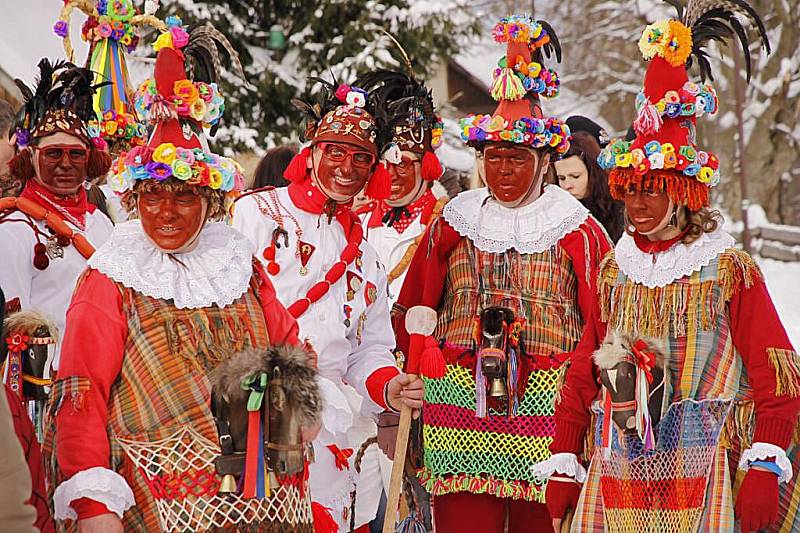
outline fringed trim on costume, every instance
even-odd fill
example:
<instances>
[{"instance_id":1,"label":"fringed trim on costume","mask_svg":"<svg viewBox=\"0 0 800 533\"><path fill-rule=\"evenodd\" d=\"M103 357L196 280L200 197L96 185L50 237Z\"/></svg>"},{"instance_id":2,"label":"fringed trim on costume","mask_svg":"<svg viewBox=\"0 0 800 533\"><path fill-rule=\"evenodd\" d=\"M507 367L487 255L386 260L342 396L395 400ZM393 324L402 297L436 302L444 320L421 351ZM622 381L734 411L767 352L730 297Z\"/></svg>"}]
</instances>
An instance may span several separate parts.
<instances>
[{"instance_id":1,"label":"fringed trim on costume","mask_svg":"<svg viewBox=\"0 0 800 533\"><path fill-rule=\"evenodd\" d=\"M752 433L754 425L754 404L752 400L738 402L734 402L728 415L724 426L720 435L720 445L726 449L734 449L743 450L749 448L752 442Z\"/></svg>"},{"instance_id":2,"label":"fringed trim on costume","mask_svg":"<svg viewBox=\"0 0 800 533\"><path fill-rule=\"evenodd\" d=\"M745 288L749 288L756 282L762 278L761 272L758 266L747 252L734 248L730 248L720 255L718 270L718 278L724 290L723 295L726 304L738 291L743 283Z\"/></svg>"},{"instance_id":3,"label":"fringed trim on costume","mask_svg":"<svg viewBox=\"0 0 800 533\"><path fill-rule=\"evenodd\" d=\"M717 278L685 283L671 283L663 287L650 288L628 280L622 285L618 284L619 269L612 252L601 262L598 289L602 320L614 328L631 334L662 338L670 335L679 337L686 335L689 327L708 331L716 327L718 314L725 311L725 306L743 285L749 288L761 275L758 267L746 252L731 248L719 255ZM696 314L696 323L689 324L689 314Z\"/></svg>"},{"instance_id":4,"label":"fringed trim on costume","mask_svg":"<svg viewBox=\"0 0 800 533\"><path fill-rule=\"evenodd\" d=\"M558 374L556 380L556 391L553 398L553 405L554 409L558 404L559 405L562 399L561 392L564 387L566 383L567 373L571 364L571 359L568 359L559 366L558 370Z\"/></svg>"},{"instance_id":5,"label":"fringed trim on costume","mask_svg":"<svg viewBox=\"0 0 800 533\"><path fill-rule=\"evenodd\" d=\"M417 476L420 483L430 495L435 496L461 492L467 492L475 494L489 494L499 498L511 498L515 500L535 501L544 504L545 485L538 485L524 481L515 480L511 481L503 480L490 476L480 476L465 474L438 476L433 474L428 468L424 468L418 472Z\"/></svg>"},{"instance_id":6,"label":"fringed trim on costume","mask_svg":"<svg viewBox=\"0 0 800 533\"><path fill-rule=\"evenodd\" d=\"M767 350L768 360L775 372L776 382L776 396L788 396L794 398L800 396L800 361L796 352L792 350L768 347Z\"/></svg>"},{"instance_id":7,"label":"fringed trim on costume","mask_svg":"<svg viewBox=\"0 0 800 533\"><path fill-rule=\"evenodd\" d=\"M709 187L696 180L668 170L650 170L644 174L637 174L633 168L614 168L609 174L609 187L612 197L618 200L624 200L626 190L632 184L642 188L651 188L655 190L666 190L668 196L675 204L686 206L693 212L709 205Z\"/></svg>"}]
</instances>

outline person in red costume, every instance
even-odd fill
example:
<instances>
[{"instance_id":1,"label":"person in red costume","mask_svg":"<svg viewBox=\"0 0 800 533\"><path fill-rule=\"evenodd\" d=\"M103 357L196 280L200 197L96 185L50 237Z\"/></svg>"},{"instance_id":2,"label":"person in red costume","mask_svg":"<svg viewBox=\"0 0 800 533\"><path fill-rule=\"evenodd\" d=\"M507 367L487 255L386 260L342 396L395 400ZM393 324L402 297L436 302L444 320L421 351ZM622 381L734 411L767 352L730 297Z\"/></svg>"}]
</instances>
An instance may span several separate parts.
<instances>
[{"instance_id":1,"label":"person in red costume","mask_svg":"<svg viewBox=\"0 0 800 533\"><path fill-rule=\"evenodd\" d=\"M425 378L425 400L423 410L423 467L417 476L433 498L433 514L436 530L497 532L550 531L551 519L544 504L544 484L530 473L532 463L550 456L547 447L553 435L552 401L561 367L578 344L590 314L599 259L611 247L601 226L573 196L555 185L543 186L543 177L551 159L560 157L569 148L569 128L560 120L543 116L538 95L556 96L558 75L542 66L544 53L560 57L559 43L549 25L518 14L501 20L493 29L494 39L507 45L507 54L498 61L492 93L500 102L494 114L467 117L461 121L462 138L483 155L486 188L461 193L447 204L440 219L429 227L413 259L392 316L399 347L411 361L419 360L420 372ZM491 326L487 316L503 317Z\"/></svg>"},{"instance_id":2,"label":"person in red costume","mask_svg":"<svg viewBox=\"0 0 800 533\"><path fill-rule=\"evenodd\" d=\"M55 518L65 529L85 532L212 530L236 527L282 531L312 531L311 510L304 472L281 479L270 493L251 496L235 489L223 494L214 460L225 445L222 431L233 434L212 403L212 381L218 370L249 350L283 350L308 363L314 356L298 347L297 324L279 301L247 238L220 221L245 183L238 163L207 151L200 123L181 116L172 96L177 87L201 90L206 83L188 80L183 61L207 56L222 37L202 26L189 33L177 23L161 36L154 74L163 105L148 144L120 155L110 179L126 207L139 218L117 226L108 242L94 253L77 285L67 315L62 364L51 394L50 419L44 443ZM312 422L303 429L303 439L312 440L316 431ZM211 71L211 82L220 74Z\"/></svg>"},{"instance_id":3,"label":"person in red costume","mask_svg":"<svg viewBox=\"0 0 800 533\"><path fill-rule=\"evenodd\" d=\"M105 142L98 137L92 138L87 131L87 123L94 115L92 108L93 77L90 71L62 62L52 63L46 58L39 62L39 82L32 91L18 80L27 101L16 120L15 136L18 152L9 163L11 175L26 182L20 198L0 214L0 239L4 244L4 268L0 269L0 283L6 294L8 312L35 309L42 313L63 333L65 314L75 282L86 265L86 251L75 247L70 236L59 234L54 226L40 219L34 211L49 212L48 218L61 220L69 231L82 235L94 246L99 246L107 240L112 230L112 222L88 201L84 183L105 174L110 166L110 157L105 150ZM58 349L52 362L55 369L58 365ZM33 204L33 209L20 207Z\"/></svg>"},{"instance_id":4,"label":"person in red costume","mask_svg":"<svg viewBox=\"0 0 800 533\"><path fill-rule=\"evenodd\" d=\"M636 138L631 142L615 140L599 155L599 163L610 171L610 193L625 203L627 230L600 267L594 318L566 376L555 415L557 432L550 448L554 455L534 468L539 477L549 477L546 500L556 527L573 512L571 531L734 531L737 525L741 531L793 531L799 528L796 470L799 460L795 441L800 403L800 362L777 315L759 269L748 254L736 248L734 239L720 228L721 216L709 208L709 189L719 181L717 156L696 147L695 123L698 116L715 113L719 104L713 87L688 81L687 60L695 53L704 79L710 74L703 47L712 39L720 39L721 19L735 21L734 13L755 23L769 51L761 21L749 5L741 3L725 12L686 9L688 19L659 21L647 27L638 45L648 63L643 90L637 98ZM591 347L596 341L604 341L597 351Z\"/></svg>"}]
</instances>

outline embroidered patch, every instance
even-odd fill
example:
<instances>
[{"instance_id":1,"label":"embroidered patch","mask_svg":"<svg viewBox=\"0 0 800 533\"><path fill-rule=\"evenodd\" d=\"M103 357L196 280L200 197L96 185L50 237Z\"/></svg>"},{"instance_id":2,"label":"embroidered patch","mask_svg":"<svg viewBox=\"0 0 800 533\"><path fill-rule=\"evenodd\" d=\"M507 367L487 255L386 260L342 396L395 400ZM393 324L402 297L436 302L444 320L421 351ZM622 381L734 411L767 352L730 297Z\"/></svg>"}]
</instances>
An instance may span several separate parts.
<instances>
[{"instance_id":1,"label":"embroidered patch","mask_svg":"<svg viewBox=\"0 0 800 533\"><path fill-rule=\"evenodd\" d=\"M373 283L368 281L365 285L364 297L367 307L373 304L377 297L377 287Z\"/></svg>"},{"instance_id":2,"label":"embroidered patch","mask_svg":"<svg viewBox=\"0 0 800 533\"><path fill-rule=\"evenodd\" d=\"M354 272L348 271L347 274L347 291L346 295L347 301L352 301L355 297L356 293L360 291L362 284L363 278Z\"/></svg>"},{"instance_id":3,"label":"embroidered patch","mask_svg":"<svg viewBox=\"0 0 800 533\"><path fill-rule=\"evenodd\" d=\"M315 246L309 243L302 241L298 241L297 248L298 253L301 264L300 271L300 275L307 275L308 271L307 265L311 257L315 250Z\"/></svg>"}]
</instances>

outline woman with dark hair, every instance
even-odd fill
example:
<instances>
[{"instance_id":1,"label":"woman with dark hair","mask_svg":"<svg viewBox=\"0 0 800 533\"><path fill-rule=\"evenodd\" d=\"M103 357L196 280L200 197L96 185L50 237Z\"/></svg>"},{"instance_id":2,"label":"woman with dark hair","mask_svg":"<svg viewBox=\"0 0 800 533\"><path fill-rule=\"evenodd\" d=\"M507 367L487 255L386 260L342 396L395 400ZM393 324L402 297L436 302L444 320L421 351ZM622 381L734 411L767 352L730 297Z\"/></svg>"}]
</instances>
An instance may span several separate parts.
<instances>
[{"instance_id":1,"label":"woman with dark hair","mask_svg":"<svg viewBox=\"0 0 800 533\"><path fill-rule=\"evenodd\" d=\"M557 184L578 199L605 228L612 241L616 243L622 234L624 228L622 203L613 199L609 193L607 173L597 164L597 158L600 152L600 148L594 136L585 131L578 131L573 134L572 142L569 149L562 159L553 164L557 175Z\"/></svg>"},{"instance_id":2,"label":"woman with dark hair","mask_svg":"<svg viewBox=\"0 0 800 533\"><path fill-rule=\"evenodd\" d=\"M275 147L267 151L259 163L254 174L254 180L252 186L254 190L270 186L278 188L287 186L289 182L282 176L293 157L298 153L298 148L296 144L289 144Z\"/></svg>"}]
</instances>

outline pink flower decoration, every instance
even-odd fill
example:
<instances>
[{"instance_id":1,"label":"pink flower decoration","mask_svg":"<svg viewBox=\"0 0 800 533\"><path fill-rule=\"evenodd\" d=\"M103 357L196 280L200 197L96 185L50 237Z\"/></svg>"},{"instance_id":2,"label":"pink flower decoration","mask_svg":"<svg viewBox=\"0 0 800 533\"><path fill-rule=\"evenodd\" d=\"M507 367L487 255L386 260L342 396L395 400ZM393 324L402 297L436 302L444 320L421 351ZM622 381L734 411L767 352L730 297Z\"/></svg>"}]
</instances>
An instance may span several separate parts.
<instances>
[{"instance_id":1,"label":"pink flower decoration","mask_svg":"<svg viewBox=\"0 0 800 533\"><path fill-rule=\"evenodd\" d=\"M172 35L173 42L173 46L178 49L185 47L188 43L189 37L188 33L180 26L174 26L169 28L169 30Z\"/></svg>"},{"instance_id":2,"label":"pink flower decoration","mask_svg":"<svg viewBox=\"0 0 800 533\"><path fill-rule=\"evenodd\" d=\"M347 94L350 92L350 87L344 84L340 84L335 93L336 98L343 103L346 103Z\"/></svg>"},{"instance_id":3,"label":"pink flower decoration","mask_svg":"<svg viewBox=\"0 0 800 533\"><path fill-rule=\"evenodd\" d=\"M108 151L108 145L104 138L97 136L99 137L93 137L91 140L92 145L96 148L102 151Z\"/></svg>"},{"instance_id":4,"label":"pink flower decoration","mask_svg":"<svg viewBox=\"0 0 800 533\"><path fill-rule=\"evenodd\" d=\"M98 31L102 39L103 38L109 38L111 35L113 30L112 29L110 25L106 23L102 23L98 28Z\"/></svg>"}]
</instances>

